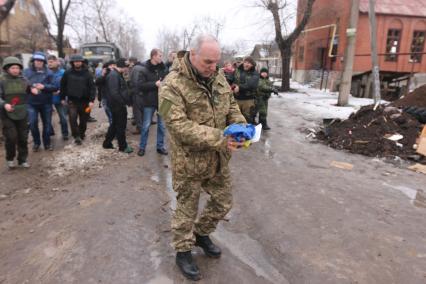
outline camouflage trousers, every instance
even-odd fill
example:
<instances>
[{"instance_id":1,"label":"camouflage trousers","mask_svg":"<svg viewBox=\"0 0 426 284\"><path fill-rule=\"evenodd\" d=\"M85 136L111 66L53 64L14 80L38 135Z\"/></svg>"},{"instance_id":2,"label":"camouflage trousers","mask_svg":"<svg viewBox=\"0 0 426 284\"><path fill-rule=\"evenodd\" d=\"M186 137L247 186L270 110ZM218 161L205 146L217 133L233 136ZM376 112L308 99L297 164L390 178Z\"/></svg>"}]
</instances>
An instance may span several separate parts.
<instances>
[{"instance_id":1,"label":"camouflage trousers","mask_svg":"<svg viewBox=\"0 0 426 284\"><path fill-rule=\"evenodd\" d=\"M255 114L255 100L253 99L249 100L237 100L237 103L239 107L241 112L245 118L248 124L249 123L253 123L253 121Z\"/></svg>"},{"instance_id":2,"label":"camouflage trousers","mask_svg":"<svg viewBox=\"0 0 426 284\"><path fill-rule=\"evenodd\" d=\"M180 179L173 179L173 187L177 194L177 203L172 222L172 227L173 239L172 244L175 250L179 252L188 251L193 248L195 241L194 233L203 236L208 235L214 231L219 221L223 219L230 210L232 206L231 182L229 168L221 169L213 178L205 180ZM201 190L204 190L210 197L198 219L197 218L198 208Z\"/></svg>"},{"instance_id":3,"label":"camouflage trousers","mask_svg":"<svg viewBox=\"0 0 426 284\"><path fill-rule=\"evenodd\" d=\"M267 117L268 103L269 98L268 98L261 96L256 98L256 110L259 114L259 122L264 121L266 121Z\"/></svg>"}]
</instances>

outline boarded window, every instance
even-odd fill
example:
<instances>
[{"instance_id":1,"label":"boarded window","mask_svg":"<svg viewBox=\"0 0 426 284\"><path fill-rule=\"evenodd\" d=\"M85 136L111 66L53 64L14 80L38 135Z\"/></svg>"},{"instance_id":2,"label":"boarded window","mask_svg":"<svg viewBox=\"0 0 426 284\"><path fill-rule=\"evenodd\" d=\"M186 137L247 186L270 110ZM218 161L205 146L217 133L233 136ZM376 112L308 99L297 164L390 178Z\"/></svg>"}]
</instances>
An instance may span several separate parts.
<instances>
[{"instance_id":1,"label":"boarded window","mask_svg":"<svg viewBox=\"0 0 426 284\"><path fill-rule=\"evenodd\" d=\"M414 31L413 33L413 37L411 45L411 53L415 53L410 55L410 62L415 62L420 63L422 60L422 54L420 54L424 51L425 37L425 31Z\"/></svg>"},{"instance_id":2,"label":"boarded window","mask_svg":"<svg viewBox=\"0 0 426 284\"><path fill-rule=\"evenodd\" d=\"M386 61L396 62L398 59L398 54L400 50L401 32L401 30L397 29L389 29L388 31L386 49L386 53L387 53L386 57Z\"/></svg>"}]
</instances>

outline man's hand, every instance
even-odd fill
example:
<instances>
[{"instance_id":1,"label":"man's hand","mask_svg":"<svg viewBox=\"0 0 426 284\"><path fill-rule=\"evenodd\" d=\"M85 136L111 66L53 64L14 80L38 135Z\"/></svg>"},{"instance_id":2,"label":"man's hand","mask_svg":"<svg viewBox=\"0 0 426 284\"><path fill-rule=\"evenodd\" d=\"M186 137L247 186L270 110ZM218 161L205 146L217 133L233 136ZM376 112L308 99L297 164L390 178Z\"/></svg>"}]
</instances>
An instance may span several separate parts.
<instances>
[{"instance_id":1,"label":"man's hand","mask_svg":"<svg viewBox=\"0 0 426 284\"><path fill-rule=\"evenodd\" d=\"M233 91L236 95L236 93L239 93L239 86L237 85L235 85L234 89L233 87Z\"/></svg>"},{"instance_id":2,"label":"man's hand","mask_svg":"<svg viewBox=\"0 0 426 284\"><path fill-rule=\"evenodd\" d=\"M31 94L36 95L40 94L39 93L39 90L35 87L31 87Z\"/></svg>"},{"instance_id":3,"label":"man's hand","mask_svg":"<svg viewBox=\"0 0 426 284\"><path fill-rule=\"evenodd\" d=\"M42 84L40 83L36 83L38 84L35 84L35 86L38 90L42 90L46 87Z\"/></svg>"},{"instance_id":4,"label":"man's hand","mask_svg":"<svg viewBox=\"0 0 426 284\"><path fill-rule=\"evenodd\" d=\"M244 146L245 139L241 139L241 141L240 142L236 141L233 137L229 136L227 136L227 146L229 150L234 151Z\"/></svg>"},{"instance_id":5,"label":"man's hand","mask_svg":"<svg viewBox=\"0 0 426 284\"><path fill-rule=\"evenodd\" d=\"M5 104L4 107L7 112L13 112L14 111L14 107L10 104Z\"/></svg>"},{"instance_id":6,"label":"man's hand","mask_svg":"<svg viewBox=\"0 0 426 284\"><path fill-rule=\"evenodd\" d=\"M92 109L94 105L94 102L89 102L89 104L88 105L90 109Z\"/></svg>"},{"instance_id":7,"label":"man's hand","mask_svg":"<svg viewBox=\"0 0 426 284\"><path fill-rule=\"evenodd\" d=\"M156 81L155 85L159 88L160 88L161 84L161 80L157 80L159 81Z\"/></svg>"},{"instance_id":8,"label":"man's hand","mask_svg":"<svg viewBox=\"0 0 426 284\"><path fill-rule=\"evenodd\" d=\"M66 100L61 100L61 104L64 106L68 105L67 104Z\"/></svg>"}]
</instances>

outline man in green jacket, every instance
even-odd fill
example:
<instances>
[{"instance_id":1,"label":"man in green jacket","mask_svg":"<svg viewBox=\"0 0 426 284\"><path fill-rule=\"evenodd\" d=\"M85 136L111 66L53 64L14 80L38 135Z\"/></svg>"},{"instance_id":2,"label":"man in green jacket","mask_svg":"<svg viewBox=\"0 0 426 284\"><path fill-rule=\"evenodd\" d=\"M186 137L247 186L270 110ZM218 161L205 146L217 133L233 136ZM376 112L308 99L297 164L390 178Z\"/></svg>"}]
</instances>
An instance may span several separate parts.
<instances>
[{"instance_id":1,"label":"man in green jacket","mask_svg":"<svg viewBox=\"0 0 426 284\"><path fill-rule=\"evenodd\" d=\"M10 169L16 167L14 160L16 155L16 150L18 150L18 165L28 169L29 165L27 161L28 153L27 138L28 140L28 120L27 105L29 97L27 91L29 87L28 81L21 76L23 66L20 60L15 57L6 57L2 67L5 73L0 77L0 115L3 126L3 133L5 137L5 144L7 165ZM37 91L31 89L31 93L37 93Z\"/></svg>"},{"instance_id":2,"label":"man in green jacket","mask_svg":"<svg viewBox=\"0 0 426 284\"><path fill-rule=\"evenodd\" d=\"M269 72L267 68L263 67L260 71L260 78L257 91L256 102L256 109L259 114L259 121L262 125L262 130L269 130L272 129L268 126L267 121L268 101L272 93L278 94L277 90L274 88L273 84L269 79Z\"/></svg>"},{"instance_id":3,"label":"man in green jacket","mask_svg":"<svg viewBox=\"0 0 426 284\"><path fill-rule=\"evenodd\" d=\"M215 229L219 221L223 219L232 207L232 197L230 171L228 165L232 149L243 144L223 135L225 127L234 123L246 123L234 98L228 83L222 73L217 72L216 66L220 59L220 46L214 37L205 35L197 37L189 53L175 61L171 71L162 84L159 95L159 112L163 119L170 135L173 188L177 193L177 201L176 208L172 221L173 245L176 251L176 263L186 277L193 280L200 280L200 274L199 269L192 258L191 251L194 245L201 247L208 257L218 258L221 254L220 248L213 243L209 236ZM209 194L210 198L197 221L198 206L201 189Z\"/></svg>"}]
</instances>

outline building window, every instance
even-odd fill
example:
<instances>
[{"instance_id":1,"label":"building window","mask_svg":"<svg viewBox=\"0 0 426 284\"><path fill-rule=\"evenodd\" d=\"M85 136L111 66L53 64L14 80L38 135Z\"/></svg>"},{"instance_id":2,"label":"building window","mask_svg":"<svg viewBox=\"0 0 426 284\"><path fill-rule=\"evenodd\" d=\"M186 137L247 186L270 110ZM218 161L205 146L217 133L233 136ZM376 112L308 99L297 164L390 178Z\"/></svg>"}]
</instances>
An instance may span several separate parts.
<instances>
[{"instance_id":1,"label":"building window","mask_svg":"<svg viewBox=\"0 0 426 284\"><path fill-rule=\"evenodd\" d=\"M303 62L304 60L304 46L300 46L299 49L298 53L298 57L299 61Z\"/></svg>"},{"instance_id":2,"label":"building window","mask_svg":"<svg viewBox=\"0 0 426 284\"><path fill-rule=\"evenodd\" d=\"M419 63L422 61L422 54L419 54L424 51L425 37L425 31L414 31L413 33L413 37L411 45L411 53L420 53L418 54L411 54L410 57L410 62L414 62Z\"/></svg>"},{"instance_id":3,"label":"building window","mask_svg":"<svg viewBox=\"0 0 426 284\"><path fill-rule=\"evenodd\" d=\"M387 38L386 51L387 55L386 56L386 61L396 62L398 59L398 54L400 50L401 30L395 29L390 29L388 32Z\"/></svg>"}]
</instances>

